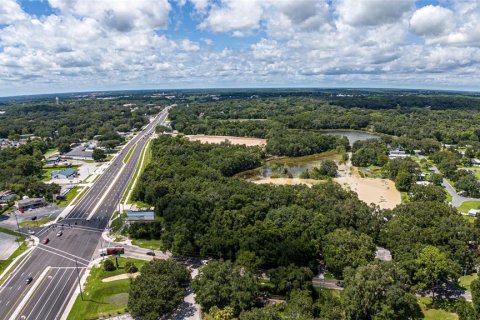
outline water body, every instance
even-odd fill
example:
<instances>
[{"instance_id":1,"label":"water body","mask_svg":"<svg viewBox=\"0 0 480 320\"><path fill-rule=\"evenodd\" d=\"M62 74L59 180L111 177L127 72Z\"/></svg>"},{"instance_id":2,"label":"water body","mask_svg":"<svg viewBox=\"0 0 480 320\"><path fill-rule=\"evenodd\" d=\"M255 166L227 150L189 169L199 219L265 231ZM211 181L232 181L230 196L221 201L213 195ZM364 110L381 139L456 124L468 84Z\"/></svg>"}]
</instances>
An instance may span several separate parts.
<instances>
[{"instance_id":1,"label":"water body","mask_svg":"<svg viewBox=\"0 0 480 320\"><path fill-rule=\"evenodd\" d=\"M314 167L318 167L321 161L328 159L337 161L341 160L341 155L333 151L324 152L324 153L292 158L287 157L285 158L270 160L265 162L264 165L258 168L244 172L239 174L239 176L246 179L263 178L267 178L271 177L276 178L299 178L302 172L313 168Z\"/></svg>"},{"instance_id":2,"label":"water body","mask_svg":"<svg viewBox=\"0 0 480 320\"><path fill-rule=\"evenodd\" d=\"M381 138L377 135L362 131L345 131L333 130L331 131L320 131L321 134L336 135L342 136L346 136L349 141L350 145L353 145L354 142L364 140Z\"/></svg>"}]
</instances>

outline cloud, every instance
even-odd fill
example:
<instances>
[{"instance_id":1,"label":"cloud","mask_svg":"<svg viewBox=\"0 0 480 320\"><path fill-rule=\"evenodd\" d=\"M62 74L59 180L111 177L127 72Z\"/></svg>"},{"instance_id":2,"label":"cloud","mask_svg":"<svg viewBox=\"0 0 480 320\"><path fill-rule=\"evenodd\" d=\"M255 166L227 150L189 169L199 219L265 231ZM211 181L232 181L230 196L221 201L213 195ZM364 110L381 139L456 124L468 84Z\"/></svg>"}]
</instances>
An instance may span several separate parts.
<instances>
[{"instance_id":1,"label":"cloud","mask_svg":"<svg viewBox=\"0 0 480 320\"><path fill-rule=\"evenodd\" d=\"M23 11L18 3L14 0L2 0L2 2L0 5L0 25L5 24L10 24L16 21L22 20L27 18L27 16Z\"/></svg>"},{"instance_id":2,"label":"cloud","mask_svg":"<svg viewBox=\"0 0 480 320\"><path fill-rule=\"evenodd\" d=\"M179 0L174 11L167 0L97 0L48 0L54 9L51 15L28 15L16 1L0 0L0 80L0 94L31 93L33 89L43 91L156 87L261 86L383 85L398 86L421 84L444 86L480 86L480 2L464 1L441 2L446 6L424 6L415 10L413 1L343 0L328 1L314 0ZM424 41L411 41L411 35L421 37ZM192 19L196 25L179 20L174 19Z\"/></svg>"},{"instance_id":3,"label":"cloud","mask_svg":"<svg viewBox=\"0 0 480 320\"><path fill-rule=\"evenodd\" d=\"M87 17L92 18L98 21L106 27L121 32L128 32L134 29L162 29L167 27L168 21L168 17L171 7L167 0L157 0L153 1L147 0L134 0L136 1L123 0L49 0L50 5L65 14L70 14L79 17Z\"/></svg>"},{"instance_id":4,"label":"cloud","mask_svg":"<svg viewBox=\"0 0 480 320\"><path fill-rule=\"evenodd\" d=\"M351 26L374 26L389 23L393 23L397 21L414 6L414 0L394 0L390 1L380 0L341 0L338 4L336 8L337 13L342 21Z\"/></svg>"},{"instance_id":5,"label":"cloud","mask_svg":"<svg viewBox=\"0 0 480 320\"><path fill-rule=\"evenodd\" d=\"M263 10L259 0L223 0L220 5L213 5L207 17L199 26L200 29L207 29L216 32L230 32L235 36L243 36L249 34L260 27L259 23Z\"/></svg>"},{"instance_id":6,"label":"cloud","mask_svg":"<svg viewBox=\"0 0 480 320\"><path fill-rule=\"evenodd\" d=\"M438 6L429 5L416 10L410 20L411 31L418 35L427 37L438 36L452 30L454 26L454 16L452 11L446 8Z\"/></svg>"}]
</instances>

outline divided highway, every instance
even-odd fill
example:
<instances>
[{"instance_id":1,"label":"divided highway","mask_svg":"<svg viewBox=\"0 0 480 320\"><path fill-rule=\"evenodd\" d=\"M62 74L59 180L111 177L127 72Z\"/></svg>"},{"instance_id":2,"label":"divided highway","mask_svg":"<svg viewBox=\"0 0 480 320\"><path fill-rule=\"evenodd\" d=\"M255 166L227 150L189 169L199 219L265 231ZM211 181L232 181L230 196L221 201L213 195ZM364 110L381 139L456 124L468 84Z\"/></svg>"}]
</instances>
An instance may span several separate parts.
<instances>
[{"instance_id":1,"label":"divided highway","mask_svg":"<svg viewBox=\"0 0 480 320\"><path fill-rule=\"evenodd\" d=\"M6 281L0 288L0 319L51 320L60 319L71 297L78 285L77 281L82 275L95 253L101 239L101 234L106 227L111 216L116 210L140 160L142 150L149 138L154 132L156 126L164 122L168 114L168 106L141 132L131 140L84 196L63 220L52 226L39 229L36 235L40 238L40 242L12 273ZM134 148L127 163L124 165L124 159L132 148ZM27 286L25 279L29 276L33 277L33 282ZM41 243L44 238L49 238L50 242L46 245ZM55 235L59 230L63 230L63 235L59 237ZM76 264L79 269L77 274Z\"/></svg>"}]
</instances>

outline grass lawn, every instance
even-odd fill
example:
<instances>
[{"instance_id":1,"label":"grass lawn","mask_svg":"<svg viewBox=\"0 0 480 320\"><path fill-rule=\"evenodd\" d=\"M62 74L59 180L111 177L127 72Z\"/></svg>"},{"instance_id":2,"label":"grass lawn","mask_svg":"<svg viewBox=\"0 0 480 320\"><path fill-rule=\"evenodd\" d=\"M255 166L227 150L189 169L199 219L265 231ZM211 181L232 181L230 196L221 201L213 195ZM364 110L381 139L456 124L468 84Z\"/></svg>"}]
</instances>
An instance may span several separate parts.
<instances>
[{"instance_id":1,"label":"grass lawn","mask_svg":"<svg viewBox=\"0 0 480 320\"><path fill-rule=\"evenodd\" d=\"M162 244L161 240L155 239L148 240L144 239L132 239L132 245L135 245L140 247L149 249L154 250L162 250Z\"/></svg>"},{"instance_id":2,"label":"grass lawn","mask_svg":"<svg viewBox=\"0 0 480 320\"><path fill-rule=\"evenodd\" d=\"M48 148L44 154L45 157L48 158L56 152L57 152L57 148L49 148L49 150Z\"/></svg>"},{"instance_id":3,"label":"grass lawn","mask_svg":"<svg viewBox=\"0 0 480 320\"><path fill-rule=\"evenodd\" d=\"M470 290L470 285L472 281L478 278L478 275L475 273L472 274L460 277L459 279L459 283L461 286L467 290Z\"/></svg>"},{"instance_id":4,"label":"grass lawn","mask_svg":"<svg viewBox=\"0 0 480 320\"><path fill-rule=\"evenodd\" d=\"M43 170L42 181L47 181L51 180L51 174L53 171L57 171L69 168L76 168L80 167L77 165L73 166L60 166L48 167L44 167Z\"/></svg>"},{"instance_id":5,"label":"grass lawn","mask_svg":"<svg viewBox=\"0 0 480 320\"><path fill-rule=\"evenodd\" d=\"M134 146L130 148L129 152L128 152L123 160L124 163L127 164L133 152L137 146L137 144L134 145Z\"/></svg>"},{"instance_id":6,"label":"grass lawn","mask_svg":"<svg viewBox=\"0 0 480 320\"><path fill-rule=\"evenodd\" d=\"M64 199L61 200L57 202L57 205L63 207L68 206L70 203L80 191L80 187L76 186L75 186L65 195Z\"/></svg>"},{"instance_id":7,"label":"grass lawn","mask_svg":"<svg viewBox=\"0 0 480 320\"><path fill-rule=\"evenodd\" d=\"M56 219L52 217L46 217L34 221L28 220L30 221L24 221L20 223L19 222L20 227L35 227L40 226L47 223L52 221Z\"/></svg>"},{"instance_id":8,"label":"grass lawn","mask_svg":"<svg viewBox=\"0 0 480 320\"><path fill-rule=\"evenodd\" d=\"M120 268L113 271L104 271L103 266L94 267L91 272L84 287L84 301L78 296L71 311L67 319L70 320L82 320L97 319L101 317L108 317L127 312L128 294L131 280L127 279L119 280L106 283L102 282L101 280L109 277L125 273L124 266L127 261L134 262L136 266L140 269L147 261L129 258L118 258Z\"/></svg>"},{"instance_id":9,"label":"grass lawn","mask_svg":"<svg viewBox=\"0 0 480 320\"><path fill-rule=\"evenodd\" d=\"M432 299L427 297L420 297L422 298L418 298L418 302L421 308L424 315L424 319L429 320L457 320L459 316L455 314L444 310L438 309L431 309L427 306L431 305Z\"/></svg>"},{"instance_id":10,"label":"grass lawn","mask_svg":"<svg viewBox=\"0 0 480 320\"><path fill-rule=\"evenodd\" d=\"M458 207L458 211L461 212L466 213L471 209L480 209L480 201L465 201Z\"/></svg>"}]
</instances>

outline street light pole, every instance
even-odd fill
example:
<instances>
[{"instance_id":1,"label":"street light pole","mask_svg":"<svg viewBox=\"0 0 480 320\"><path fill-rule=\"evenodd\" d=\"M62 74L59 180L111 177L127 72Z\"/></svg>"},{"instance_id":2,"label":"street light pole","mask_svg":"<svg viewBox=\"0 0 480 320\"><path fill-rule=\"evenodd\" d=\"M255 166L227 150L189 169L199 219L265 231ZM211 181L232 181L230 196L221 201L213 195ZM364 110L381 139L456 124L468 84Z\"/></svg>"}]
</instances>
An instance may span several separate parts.
<instances>
[{"instance_id":1,"label":"street light pole","mask_svg":"<svg viewBox=\"0 0 480 320\"><path fill-rule=\"evenodd\" d=\"M15 216L17 226L17 230L19 233L20 229L18 219L16 211L14 214Z\"/></svg>"},{"instance_id":2,"label":"street light pole","mask_svg":"<svg viewBox=\"0 0 480 320\"><path fill-rule=\"evenodd\" d=\"M80 291L80 293L82 301L84 300L83 297L82 289L80 281L80 277L78 267L77 259L75 258L76 269L77 273L78 283Z\"/></svg>"}]
</instances>

